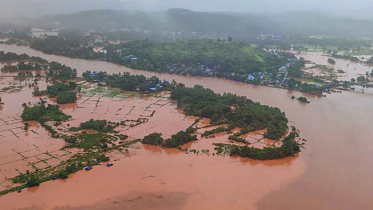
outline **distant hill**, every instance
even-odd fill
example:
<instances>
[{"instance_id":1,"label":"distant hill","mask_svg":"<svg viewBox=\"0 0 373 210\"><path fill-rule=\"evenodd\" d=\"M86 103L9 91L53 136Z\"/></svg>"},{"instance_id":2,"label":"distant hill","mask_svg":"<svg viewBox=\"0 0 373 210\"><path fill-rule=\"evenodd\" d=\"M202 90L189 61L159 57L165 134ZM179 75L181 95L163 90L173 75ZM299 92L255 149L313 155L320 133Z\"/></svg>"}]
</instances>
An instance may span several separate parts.
<instances>
[{"instance_id":1,"label":"distant hill","mask_svg":"<svg viewBox=\"0 0 373 210\"><path fill-rule=\"evenodd\" d=\"M289 12L277 14L260 14L238 13L206 12L199 12L183 9L170 9L166 11L156 12L150 12L138 11L134 12L119 10L103 10L87 11L65 15L51 15L36 19L23 21L36 27L65 28L75 28L89 30L127 29L150 30L154 32L168 31L177 32L181 32L187 35L194 33L216 37L231 36L235 38L245 38L256 37L262 34L270 34L286 36L299 36L322 35L336 36L340 38L350 38L373 37L373 21L351 19L331 16L321 13L313 13Z\"/></svg>"}]
</instances>

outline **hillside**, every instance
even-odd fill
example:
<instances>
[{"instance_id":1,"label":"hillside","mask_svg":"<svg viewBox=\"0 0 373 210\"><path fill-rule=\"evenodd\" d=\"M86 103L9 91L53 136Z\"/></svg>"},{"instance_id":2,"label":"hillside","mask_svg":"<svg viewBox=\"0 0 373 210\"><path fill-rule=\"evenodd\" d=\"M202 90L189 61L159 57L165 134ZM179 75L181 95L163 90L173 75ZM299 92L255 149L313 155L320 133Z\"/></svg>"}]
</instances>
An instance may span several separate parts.
<instances>
[{"instance_id":1,"label":"hillside","mask_svg":"<svg viewBox=\"0 0 373 210\"><path fill-rule=\"evenodd\" d=\"M356 20L338 17L334 17L321 13L289 12L277 14L260 14L238 13L206 12L196 12L184 9L170 9L170 10L158 12L149 12L139 11L133 12L121 10L105 10L87 11L66 15L51 15L36 19L25 21L35 27L48 28L61 28L59 29L71 28L89 30L98 30L127 29L141 31L150 31L157 33L168 31L173 32L181 32L180 34L184 36L189 37L196 34L201 36L224 37L231 36L235 38L245 38L256 37L262 34L270 34L286 36L299 36L322 35L336 36L342 38L373 37L373 22L365 20Z\"/></svg>"}]
</instances>

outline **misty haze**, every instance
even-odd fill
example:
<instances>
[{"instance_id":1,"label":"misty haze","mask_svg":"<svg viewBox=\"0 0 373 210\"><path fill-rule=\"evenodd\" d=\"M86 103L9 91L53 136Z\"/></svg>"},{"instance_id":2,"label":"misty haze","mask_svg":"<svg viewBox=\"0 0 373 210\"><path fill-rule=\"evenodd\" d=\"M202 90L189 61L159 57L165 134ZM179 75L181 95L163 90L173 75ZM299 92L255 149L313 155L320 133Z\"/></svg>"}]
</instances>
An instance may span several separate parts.
<instances>
[{"instance_id":1,"label":"misty haze","mask_svg":"<svg viewBox=\"0 0 373 210\"><path fill-rule=\"evenodd\" d=\"M365 0L352 1L320 0L233 0L229 1L163 0L0 0L0 210L51 210L159 210L232 209L269 210L372 210L373 178L372 107L373 83L373 2Z\"/></svg>"}]
</instances>

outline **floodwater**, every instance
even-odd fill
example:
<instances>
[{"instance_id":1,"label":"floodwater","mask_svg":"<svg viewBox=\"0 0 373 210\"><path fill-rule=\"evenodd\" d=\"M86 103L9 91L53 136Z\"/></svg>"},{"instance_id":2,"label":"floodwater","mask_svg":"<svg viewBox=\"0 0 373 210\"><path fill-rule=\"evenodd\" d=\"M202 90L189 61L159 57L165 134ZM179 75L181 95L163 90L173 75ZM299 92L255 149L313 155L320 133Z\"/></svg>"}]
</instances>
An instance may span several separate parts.
<instances>
[{"instance_id":1,"label":"floodwater","mask_svg":"<svg viewBox=\"0 0 373 210\"><path fill-rule=\"evenodd\" d=\"M0 96L5 104L0 106L0 190L8 189L12 184L7 179L26 172L26 170L33 171L34 168L41 169L51 166L57 165L60 161L70 157L70 152L63 152L59 150L66 144L63 140L53 139L48 135L48 131L35 122L27 122L31 125L27 131L24 130L24 124L20 118L23 108L22 103L33 104L40 102L40 98L36 97L32 97L33 88L27 85L33 83L33 78L0 77ZM42 80L38 82L38 86L41 90L46 88L46 82Z\"/></svg>"},{"instance_id":2,"label":"floodwater","mask_svg":"<svg viewBox=\"0 0 373 210\"><path fill-rule=\"evenodd\" d=\"M353 78L355 79L361 75L365 76L367 72L371 73L372 67L365 64L362 64L357 62L353 62L348 60L336 58L331 58L336 61L336 64L331 64L327 62L327 61L329 57L325 55L321 52L309 52L307 53L303 54L299 54L295 55L299 58L300 57L306 58L304 59L307 60L319 65L323 65L334 68L335 72L338 77L339 80L348 81L349 81ZM321 75L316 71L318 70L315 70L311 72L316 74L314 75ZM306 64L306 67L311 67L315 64ZM337 70L341 70L345 72L346 73L337 73ZM366 58L370 58L367 56L363 57Z\"/></svg>"},{"instance_id":3,"label":"floodwater","mask_svg":"<svg viewBox=\"0 0 373 210\"><path fill-rule=\"evenodd\" d=\"M15 193L0 197L2 209L124 209L246 209L269 210L275 209L284 210L300 209L313 210L349 210L353 209L366 210L373 210L373 202L371 198L373 191L373 145L372 141L373 131L371 127L373 117L372 106L372 94L367 93L345 92L341 94L330 94L326 99L307 95L311 104L303 104L289 98L292 94L298 97L303 94L285 90L245 84L221 79L178 76L129 69L125 67L104 62L80 60L45 54L23 47L0 45L0 50L39 56L51 61L57 61L77 69L81 73L87 70L98 71L106 71L110 73L128 72L148 76L157 76L162 79L175 80L188 86L201 85L220 93L229 92L245 96L255 101L278 107L285 112L291 123L301 130L301 137L307 139L306 149L297 156L273 161L256 161L239 158L187 154L174 150L164 150L156 147L135 145L131 155L116 162L113 168L96 167L90 172L80 171L66 181L55 181L44 183L38 188L26 190L19 194Z\"/></svg>"}]
</instances>

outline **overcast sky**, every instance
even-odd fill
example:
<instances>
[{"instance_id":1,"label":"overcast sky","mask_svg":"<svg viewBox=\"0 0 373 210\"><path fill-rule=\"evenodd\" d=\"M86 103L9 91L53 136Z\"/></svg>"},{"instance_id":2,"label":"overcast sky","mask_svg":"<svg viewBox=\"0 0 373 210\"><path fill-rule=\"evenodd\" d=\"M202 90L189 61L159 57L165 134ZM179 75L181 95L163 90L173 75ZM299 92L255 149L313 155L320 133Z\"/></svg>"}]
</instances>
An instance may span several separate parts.
<instances>
[{"instance_id":1,"label":"overcast sky","mask_svg":"<svg viewBox=\"0 0 373 210\"><path fill-rule=\"evenodd\" d=\"M184 8L199 11L223 11L246 12L269 12L300 11L312 11L325 12L335 14L342 16L349 16L369 18L373 17L372 13L373 9L373 0L0 0L0 16L38 16L46 14L65 13L70 13L84 10L103 9L117 9L140 10L165 10L171 8Z\"/></svg>"}]
</instances>

